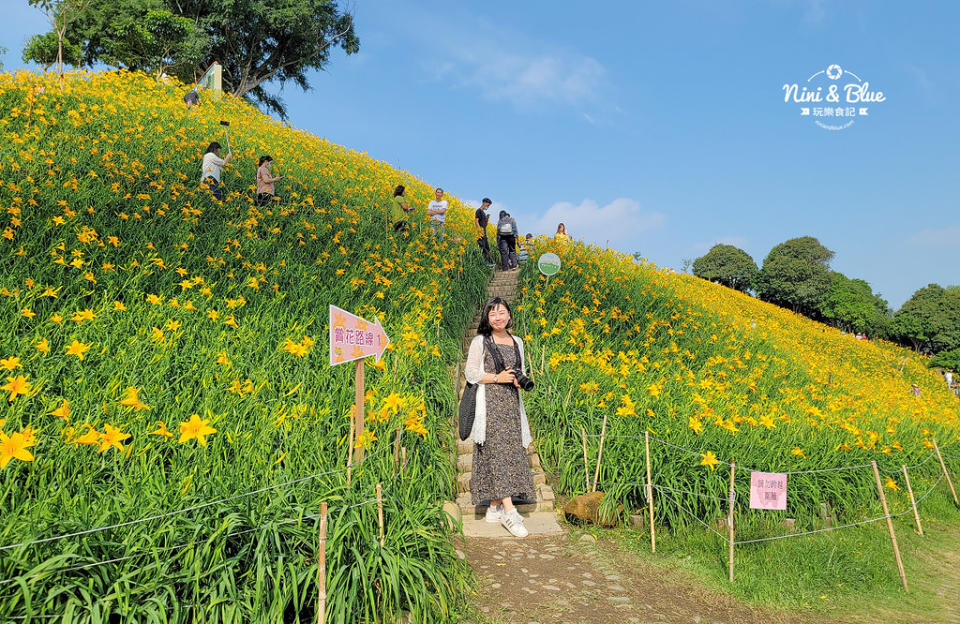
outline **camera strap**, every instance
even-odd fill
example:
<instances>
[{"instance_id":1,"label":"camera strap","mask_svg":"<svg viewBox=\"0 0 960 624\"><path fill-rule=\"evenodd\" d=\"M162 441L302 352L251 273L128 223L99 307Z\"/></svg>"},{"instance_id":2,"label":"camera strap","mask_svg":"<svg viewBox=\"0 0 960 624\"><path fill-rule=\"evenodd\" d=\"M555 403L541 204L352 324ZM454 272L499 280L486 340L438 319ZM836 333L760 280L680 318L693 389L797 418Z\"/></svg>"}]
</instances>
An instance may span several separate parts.
<instances>
[{"instance_id":1,"label":"camera strap","mask_svg":"<svg viewBox=\"0 0 960 624\"><path fill-rule=\"evenodd\" d=\"M484 345L491 354L497 369L495 373L503 372L507 368L500 352L491 336L484 336ZM515 337L511 336L516 356L517 364L516 371L522 371L523 365L518 344Z\"/></svg>"}]
</instances>

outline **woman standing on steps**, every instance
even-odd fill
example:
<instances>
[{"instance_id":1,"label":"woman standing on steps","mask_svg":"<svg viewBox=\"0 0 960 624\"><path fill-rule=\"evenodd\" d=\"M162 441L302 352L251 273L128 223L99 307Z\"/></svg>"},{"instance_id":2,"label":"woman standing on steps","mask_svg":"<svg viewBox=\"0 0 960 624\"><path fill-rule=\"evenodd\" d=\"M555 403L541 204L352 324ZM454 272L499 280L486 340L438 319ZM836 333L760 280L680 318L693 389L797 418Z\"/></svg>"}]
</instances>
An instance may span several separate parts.
<instances>
[{"instance_id":1,"label":"woman standing on steps","mask_svg":"<svg viewBox=\"0 0 960 624\"><path fill-rule=\"evenodd\" d=\"M500 297L494 297L487 302L482 312L477 335L470 344L464 375L469 383L477 384L475 421L470 436L474 443L471 493L473 505L481 505L489 501L486 522L500 523L516 537L524 537L529 533L513 503L514 498L532 500L537 495L525 450L532 442L529 426L515 373L518 368L525 375L523 343L520 339L511 335L512 316L508 303Z\"/></svg>"}]
</instances>

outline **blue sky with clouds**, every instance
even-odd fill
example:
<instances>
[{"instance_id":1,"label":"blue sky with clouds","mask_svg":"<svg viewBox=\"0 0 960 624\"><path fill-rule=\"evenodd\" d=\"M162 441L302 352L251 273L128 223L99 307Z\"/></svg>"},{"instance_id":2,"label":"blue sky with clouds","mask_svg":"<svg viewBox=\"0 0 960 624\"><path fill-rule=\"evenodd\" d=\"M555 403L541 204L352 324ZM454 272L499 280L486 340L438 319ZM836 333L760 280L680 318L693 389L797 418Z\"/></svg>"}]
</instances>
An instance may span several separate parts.
<instances>
[{"instance_id":1,"label":"blue sky with clouds","mask_svg":"<svg viewBox=\"0 0 960 624\"><path fill-rule=\"evenodd\" d=\"M960 43L954 34L960 11L956 3L837 0L789 0L702 2L608 2L589 5L541 1L472 3L441 1L355 0L361 53L348 56L339 51L326 71L314 73L310 92L287 87L283 93L294 125L402 167L466 200L489 196L515 216L522 231L553 232L561 220L575 238L643 255L660 265L679 268L684 258L697 258L719 241L743 247L760 264L772 246L794 236L813 235L836 253L832 268L868 281L896 307L926 283L960 284L960 208L958 181ZM848 119L801 116L800 108L825 106L784 102L784 84L829 87L853 82L884 93L885 101L865 104L867 115ZM9 0L8 25L0 37L6 69L18 68L24 39L45 29L44 17L21 1ZM837 81L814 75L835 63L844 71ZM855 122L840 131L815 125L840 125Z\"/></svg>"}]
</instances>

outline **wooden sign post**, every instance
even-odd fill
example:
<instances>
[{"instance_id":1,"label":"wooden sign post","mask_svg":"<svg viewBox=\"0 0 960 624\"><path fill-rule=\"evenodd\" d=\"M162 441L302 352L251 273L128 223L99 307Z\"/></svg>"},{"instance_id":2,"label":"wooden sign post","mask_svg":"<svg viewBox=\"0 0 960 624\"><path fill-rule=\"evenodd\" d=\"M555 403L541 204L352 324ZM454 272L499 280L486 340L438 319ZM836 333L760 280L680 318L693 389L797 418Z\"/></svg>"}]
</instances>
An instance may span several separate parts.
<instances>
[{"instance_id":1,"label":"wooden sign post","mask_svg":"<svg viewBox=\"0 0 960 624\"><path fill-rule=\"evenodd\" d=\"M331 304L329 310L329 364L333 366L352 361L356 361L355 380L355 399L354 430L357 437L361 436L365 429L364 407L365 383L364 358L371 356L375 356L375 362L379 362L390 340L376 316L373 323ZM361 446L354 455L351 447L351 455L357 464L362 460L364 450Z\"/></svg>"}]
</instances>

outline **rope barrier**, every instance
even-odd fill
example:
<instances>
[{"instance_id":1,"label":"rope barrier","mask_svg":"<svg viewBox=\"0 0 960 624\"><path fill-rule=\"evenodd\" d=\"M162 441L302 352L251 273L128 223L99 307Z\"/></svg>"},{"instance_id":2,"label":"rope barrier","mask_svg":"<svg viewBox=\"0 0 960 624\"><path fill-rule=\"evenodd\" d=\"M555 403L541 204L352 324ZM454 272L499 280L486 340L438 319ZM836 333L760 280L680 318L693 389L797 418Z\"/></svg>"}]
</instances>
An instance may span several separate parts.
<instances>
[{"instance_id":1,"label":"rope barrier","mask_svg":"<svg viewBox=\"0 0 960 624\"><path fill-rule=\"evenodd\" d=\"M196 544L193 542L184 544L160 548L133 554L65 568L58 568L24 577L18 577L10 579L0 580L0 586L16 582L18 580L26 580L41 577L47 574L60 573L66 573L124 561L174 550L182 550ZM319 519L321 514L309 514L276 523L275 526L282 526L301 522L306 519ZM234 532L221 537L224 539L242 535L260 530L261 526ZM342 507L345 509L350 509L378 502L375 498Z\"/></svg>"},{"instance_id":2,"label":"rope barrier","mask_svg":"<svg viewBox=\"0 0 960 624\"><path fill-rule=\"evenodd\" d=\"M668 494L663 494L662 496L676 505L683 511L692 517L707 528L709 530L718 536L725 542L729 544L729 539L725 536L717 531L712 527L694 514L681 505Z\"/></svg>"},{"instance_id":3,"label":"rope barrier","mask_svg":"<svg viewBox=\"0 0 960 624\"><path fill-rule=\"evenodd\" d=\"M0 547L0 552L7 550L74 537L96 533L123 527L136 525L154 520L176 516L192 511L274 490L340 472L346 468L338 468L333 470L322 472L243 493L177 510L162 513L133 520L60 535L12 544ZM393 441L386 446L367 455L367 460L393 445Z\"/></svg>"}]
</instances>

